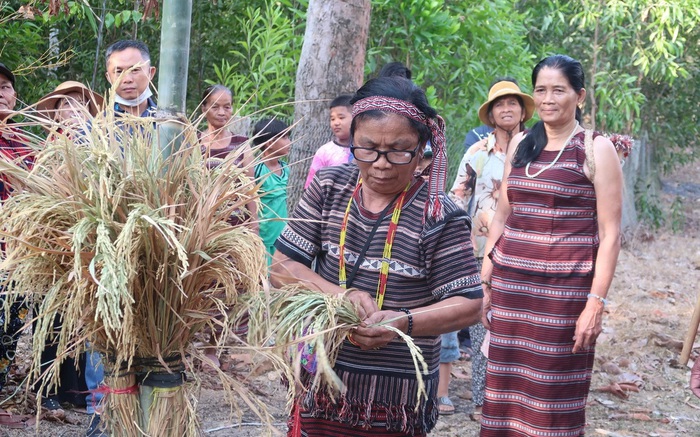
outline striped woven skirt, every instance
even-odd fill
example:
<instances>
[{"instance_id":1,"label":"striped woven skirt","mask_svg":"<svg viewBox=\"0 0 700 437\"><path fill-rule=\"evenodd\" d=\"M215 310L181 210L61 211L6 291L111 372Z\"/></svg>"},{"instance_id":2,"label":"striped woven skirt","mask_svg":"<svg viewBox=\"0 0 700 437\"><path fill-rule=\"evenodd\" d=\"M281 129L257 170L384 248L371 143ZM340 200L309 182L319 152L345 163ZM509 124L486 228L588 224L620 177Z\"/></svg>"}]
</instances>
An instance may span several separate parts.
<instances>
[{"instance_id":1,"label":"striped woven skirt","mask_svg":"<svg viewBox=\"0 0 700 437\"><path fill-rule=\"evenodd\" d=\"M492 321L481 432L482 437L536 436L557 437L576 437L584 435L586 402L590 385L594 354L593 348L572 354L576 321L586 304L593 277L579 277L557 278L528 275L501 269L495 266L492 278Z\"/></svg>"},{"instance_id":2,"label":"striped woven skirt","mask_svg":"<svg viewBox=\"0 0 700 437\"><path fill-rule=\"evenodd\" d=\"M385 426L379 425L365 428L321 418L315 418L300 410L298 404L292 408L292 413L288 422L288 430L287 437L410 437L425 437L426 433L419 433L391 432L387 431ZM375 417L379 423L386 422L386 415L382 412L376 412Z\"/></svg>"}]
</instances>

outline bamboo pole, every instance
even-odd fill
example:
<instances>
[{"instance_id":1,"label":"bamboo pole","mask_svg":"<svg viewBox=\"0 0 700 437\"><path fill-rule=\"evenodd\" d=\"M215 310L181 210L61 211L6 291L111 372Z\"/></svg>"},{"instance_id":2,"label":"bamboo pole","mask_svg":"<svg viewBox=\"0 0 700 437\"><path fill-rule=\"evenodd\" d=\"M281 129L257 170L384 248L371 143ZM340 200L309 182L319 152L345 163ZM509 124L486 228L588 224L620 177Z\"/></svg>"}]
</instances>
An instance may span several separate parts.
<instances>
[{"instance_id":1,"label":"bamboo pole","mask_svg":"<svg viewBox=\"0 0 700 437\"><path fill-rule=\"evenodd\" d=\"M192 8L192 0L164 0L163 5L158 87L158 107L157 116L158 145L160 152L166 158L179 150L182 143L183 124L179 120L185 118L185 108L187 88ZM156 396L157 389L144 380L140 387L140 396L142 420L145 430L149 431L155 428L160 436L179 437L192 434L182 423L189 423L189 418L193 411L187 409L183 402L175 403L168 401L175 395L177 399L184 398L183 386L174 387L172 396ZM171 407L176 411L166 411ZM174 416L175 422L171 420Z\"/></svg>"},{"instance_id":2,"label":"bamboo pole","mask_svg":"<svg viewBox=\"0 0 700 437\"><path fill-rule=\"evenodd\" d=\"M690 353L692 349L700 324L700 295L699 293L697 302L691 320L688 332L686 336L681 354L680 361L680 365L686 365L689 359Z\"/></svg>"},{"instance_id":3,"label":"bamboo pole","mask_svg":"<svg viewBox=\"0 0 700 437\"><path fill-rule=\"evenodd\" d=\"M180 116L184 117L187 89L192 7L192 0L164 0L159 67L158 90L158 118L162 120L158 125L160 149L165 157L178 150L181 143L182 124L176 121Z\"/></svg>"}]
</instances>

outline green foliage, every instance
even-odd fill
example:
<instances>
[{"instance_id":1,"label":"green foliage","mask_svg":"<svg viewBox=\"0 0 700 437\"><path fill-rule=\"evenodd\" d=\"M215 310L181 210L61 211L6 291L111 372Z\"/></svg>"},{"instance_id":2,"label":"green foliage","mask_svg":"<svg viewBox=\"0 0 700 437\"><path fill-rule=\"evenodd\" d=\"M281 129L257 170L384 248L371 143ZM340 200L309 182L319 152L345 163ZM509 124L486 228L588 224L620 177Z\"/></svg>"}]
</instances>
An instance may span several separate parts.
<instances>
[{"instance_id":1,"label":"green foliage","mask_svg":"<svg viewBox=\"0 0 700 437\"><path fill-rule=\"evenodd\" d=\"M124 25L132 24L137 24L141 19L143 15L140 11L136 10L124 10L114 14L110 12L106 13L105 17L104 24L107 28L116 27L118 28Z\"/></svg>"},{"instance_id":2,"label":"green foliage","mask_svg":"<svg viewBox=\"0 0 700 437\"><path fill-rule=\"evenodd\" d=\"M499 76L513 76L525 91L531 91L530 74L536 60L554 53L565 53L581 60L586 70L588 99L583 110L599 130L613 131L641 137L645 130L654 146L652 159L663 173L699 157L700 88L696 83L700 73L700 5L698 0L672 0L661 2L650 0L583 0L575 2L556 0L491 0L486 2L443 0L373 0L366 66L366 77L372 77L386 62L401 61L413 70L414 80L426 90L431 103L446 120L451 179L463 153L462 139L469 130L480 125L476 111L486 97L491 80ZM250 0L245 2L193 0L192 34L187 106L191 112L199 105L205 84L219 81L233 88L237 106L250 100L243 112L248 113L268 106L281 105L273 110L279 114L290 115L295 78L309 0ZM142 21L133 0L107 0L104 12L101 1L69 1L69 13L51 17L40 11L31 21L16 12L27 0L0 0L0 59L18 70L18 87L22 100L30 104L64 80L73 79L90 84L98 91L105 92L104 51L107 45L120 38L141 38L151 48L153 64L157 66L161 23L153 19ZM659 210L652 196L638 194L643 214L658 222ZM52 30L57 32L59 55L50 44ZM101 16L104 20L101 46L97 48ZM34 3L45 10L45 2Z\"/></svg>"},{"instance_id":3,"label":"green foliage","mask_svg":"<svg viewBox=\"0 0 700 437\"><path fill-rule=\"evenodd\" d=\"M577 2L554 0L532 0L518 2L518 9L526 13L527 39L532 49L540 58L553 53L566 53L580 60L586 70L588 98L584 110L586 118L595 122L596 130L625 133L640 138L646 131L652 151L652 161L662 174L700 157L698 138L700 134L699 109L700 90L697 83L700 71L697 60L700 56L700 33L697 24L700 20L700 5L698 1L673 0L661 2L650 0L584 0ZM641 218L653 227L660 227L666 220L665 213L655 195L649 193L650 185L641 183L637 190L636 205ZM671 212L672 229L676 220Z\"/></svg>"},{"instance_id":4,"label":"green foliage","mask_svg":"<svg viewBox=\"0 0 700 437\"><path fill-rule=\"evenodd\" d=\"M688 86L688 80L697 76L700 39L696 24L700 19L700 6L697 1L611 0L584 0L577 2L554 0L537 0L519 3L519 9L526 12L529 44L540 57L554 53L566 53L580 60L586 69L589 101L584 109L595 121L596 129L636 134L645 129L650 133L650 143L656 145L654 161L662 163L662 168L665 172L698 156L697 138L698 134L697 86Z\"/></svg>"},{"instance_id":5,"label":"green foliage","mask_svg":"<svg viewBox=\"0 0 700 437\"><path fill-rule=\"evenodd\" d=\"M151 47L153 64L157 65L158 59L159 23L152 19L140 22L141 12L132 10L135 3L131 0L107 0L102 33L102 45L98 48L97 43L102 13L100 1L68 1L68 14L61 9L59 16L49 16L46 2L13 0L0 3L2 15L0 19L0 58L17 71L17 85L23 105L32 104L64 80L76 80L89 85L97 91L104 93L108 87L104 73L104 53L106 46L119 39L130 38L142 39ZM34 14L21 14L16 12L22 7Z\"/></svg>"},{"instance_id":6,"label":"green foliage","mask_svg":"<svg viewBox=\"0 0 700 437\"><path fill-rule=\"evenodd\" d=\"M0 61L7 65L14 73L17 78L16 89L20 107L24 102L33 103L33 90L34 86L23 80L24 77L37 78L36 70L43 65L53 63L60 59L46 50L45 40L42 36L42 28L45 23L43 15L35 15L33 20L18 12L20 5L8 2L0 2Z\"/></svg>"},{"instance_id":7,"label":"green foliage","mask_svg":"<svg viewBox=\"0 0 700 437\"><path fill-rule=\"evenodd\" d=\"M656 189L653 182L653 178L650 177L642 183L638 184L635 190L635 205L641 221L645 222L654 229L658 229L664 225L666 220L665 215L660 202L656 193Z\"/></svg>"},{"instance_id":8,"label":"green foliage","mask_svg":"<svg viewBox=\"0 0 700 437\"><path fill-rule=\"evenodd\" d=\"M682 232L685 226L685 209L683 205L682 199L680 196L676 196L670 207L670 220L671 228L674 233L678 233Z\"/></svg>"},{"instance_id":9,"label":"green foliage","mask_svg":"<svg viewBox=\"0 0 700 437\"><path fill-rule=\"evenodd\" d=\"M397 61L403 62L412 69L414 80L427 90L431 103L446 120L450 168L449 183L453 179L458 165L465 151L462 144L464 136L469 130L480 125L477 113L478 107L486 99L492 79L501 76L511 76L517 79L525 91L529 90L528 79L533 57L528 51L523 37L527 32L522 23L524 15L513 10L513 2L508 0L496 0L488 2L459 2L436 0L406 0L398 2L390 0L373 1L372 20L368 48L367 71L370 76L388 62Z\"/></svg>"},{"instance_id":10,"label":"green foliage","mask_svg":"<svg viewBox=\"0 0 700 437\"><path fill-rule=\"evenodd\" d=\"M294 29L289 18L285 16L280 6L268 4L264 9L247 7L243 16L237 18L237 28L241 30L243 38L236 43L236 48L229 51L229 59L222 59L220 64L214 66L216 81L208 80L207 83L221 83L227 86L233 91L234 103L234 110L238 110L244 106L247 113L269 108L278 115L288 116L293 113L293 105L278 105L293 100L296 64L300 51L300 40L296 50L290 50L290 44L295 38Z\"/></svg>"}]
</instances>

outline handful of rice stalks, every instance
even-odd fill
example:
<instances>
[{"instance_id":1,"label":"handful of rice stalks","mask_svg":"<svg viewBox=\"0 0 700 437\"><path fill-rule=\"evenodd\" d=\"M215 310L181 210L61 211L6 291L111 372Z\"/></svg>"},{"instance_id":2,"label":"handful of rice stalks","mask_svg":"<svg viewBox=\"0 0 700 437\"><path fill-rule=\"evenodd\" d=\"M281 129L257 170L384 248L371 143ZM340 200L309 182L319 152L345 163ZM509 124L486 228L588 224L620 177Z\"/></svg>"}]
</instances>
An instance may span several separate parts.
<instances>
[{"instance_id":1,"label":"handful of rice stalks","mask_svg":"<svg viewBox=\"0 0 700 437\"><path fill-rule=\"evenodd\" d=\"M352 302L343 295L331 295L294 286L288 286L281 289L271 291L266 299L262 295L246 296L251 315L249 323L249 342L259 344L272 341L277 345L277 353L286 358L294 370L295 379L289 383L289 401L295 397L295 389L301 386L302 367L311 377L311 382L307 389L314 392L324 390L333 398L339 393L344 393L345 386L333 369L339 352L348 334L362 323ZM428 398L422 376L428 372L428 367L422 356L420 348L415 345L411 337L387 323L406 316L402 315L381 325L393 331L406 342L411 353L413 360L419 387L417 405L421 405L421 399Z\"/></svg>"}]
</instances>

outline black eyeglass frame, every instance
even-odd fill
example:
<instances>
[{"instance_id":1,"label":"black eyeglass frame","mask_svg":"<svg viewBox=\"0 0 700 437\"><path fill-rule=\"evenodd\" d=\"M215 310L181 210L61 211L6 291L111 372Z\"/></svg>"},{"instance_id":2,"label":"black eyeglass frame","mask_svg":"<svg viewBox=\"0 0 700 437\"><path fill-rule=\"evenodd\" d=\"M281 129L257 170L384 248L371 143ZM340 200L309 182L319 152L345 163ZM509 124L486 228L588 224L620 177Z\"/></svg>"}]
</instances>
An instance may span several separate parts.
<instances>
[{"instance_id":1,"label":"black eyeglass frame","mask_svg":"<svg viewBox=\"0 0 700 437\"><path fill-rule=\"evenodd\" d=\"M351 144L350 149L353 156L357 161L365 163L373 163L379 160L380 156L384 156L389 163L393 165L407 165L411 163L417 154L420 147L419 143L416 148L412 150L403 150L405 151L396 150L380 151L373 148L365 147L361 147L355 146ZM400 163L393 162L389 157L388 153L407 153L411 155L411 159L409 161ZM371 151L377 154L375 160L369 160L359 159L355 154L356 149Z\"/></svg>"}]
</instances>

